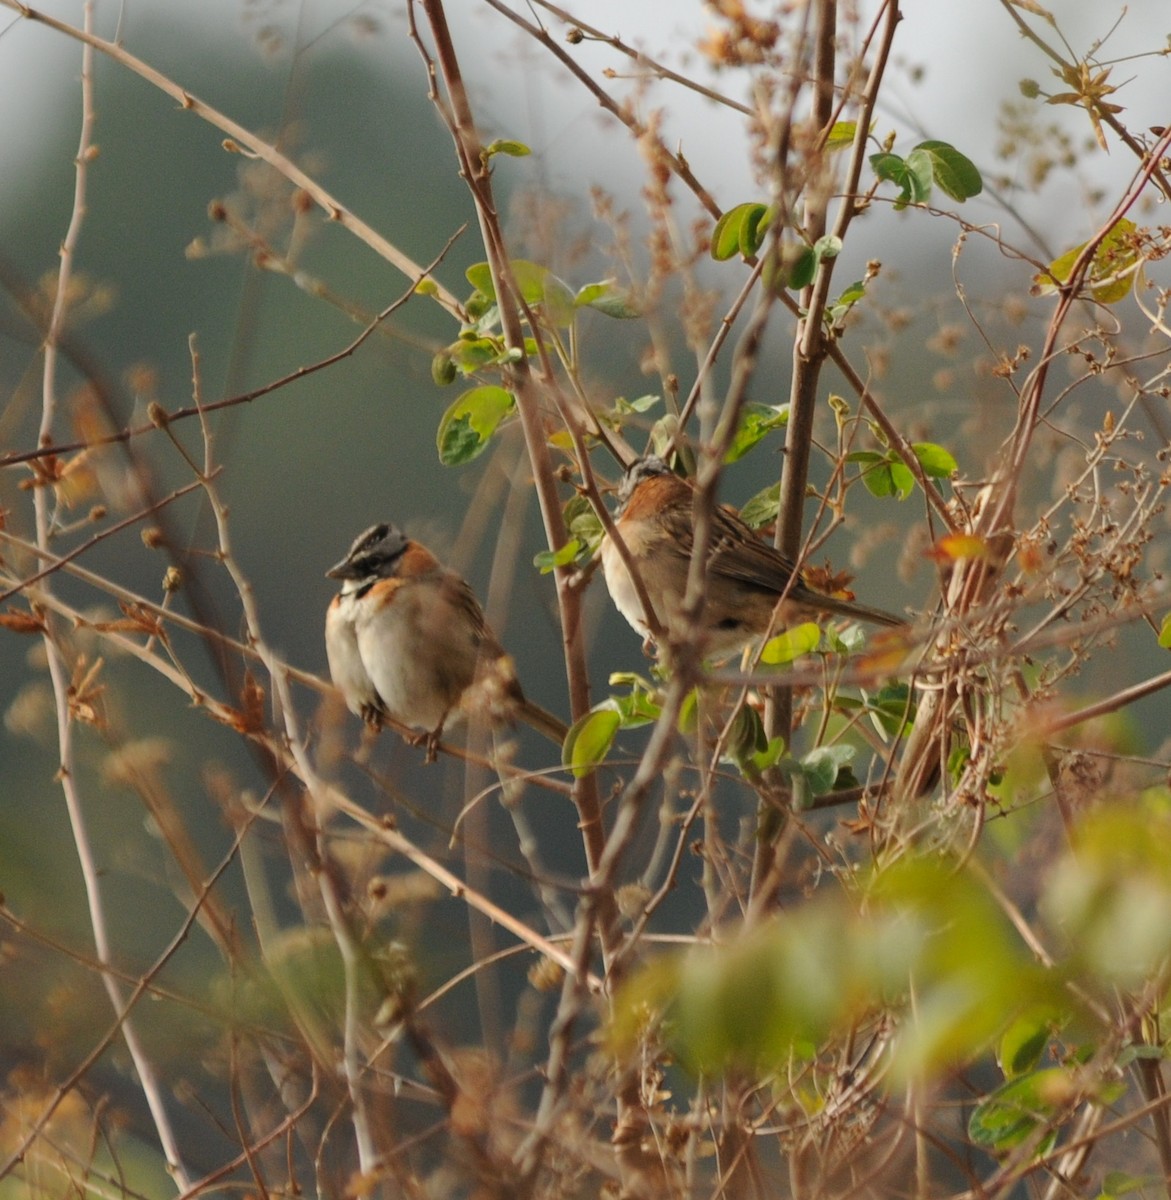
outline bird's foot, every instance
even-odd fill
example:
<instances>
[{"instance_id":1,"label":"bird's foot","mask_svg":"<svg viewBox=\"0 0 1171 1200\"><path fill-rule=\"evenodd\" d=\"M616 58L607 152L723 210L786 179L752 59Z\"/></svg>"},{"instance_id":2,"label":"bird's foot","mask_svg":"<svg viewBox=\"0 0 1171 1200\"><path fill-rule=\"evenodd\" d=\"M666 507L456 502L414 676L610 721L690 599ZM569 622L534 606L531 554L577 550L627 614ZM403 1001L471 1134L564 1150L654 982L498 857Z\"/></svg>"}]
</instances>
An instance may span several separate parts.
<instances>
[{"instance_id":1,"label":"bird's foot","mask_svg":"<svg viewBox=\"0 0 1171 1200\"><path fill-rule=\"evenodd\" d=\"M368 703L362 705L360 713L361 718L367 728L376 733L382 729L384 721L384 711L378 704Z\"/></svg>"}]
</instances>

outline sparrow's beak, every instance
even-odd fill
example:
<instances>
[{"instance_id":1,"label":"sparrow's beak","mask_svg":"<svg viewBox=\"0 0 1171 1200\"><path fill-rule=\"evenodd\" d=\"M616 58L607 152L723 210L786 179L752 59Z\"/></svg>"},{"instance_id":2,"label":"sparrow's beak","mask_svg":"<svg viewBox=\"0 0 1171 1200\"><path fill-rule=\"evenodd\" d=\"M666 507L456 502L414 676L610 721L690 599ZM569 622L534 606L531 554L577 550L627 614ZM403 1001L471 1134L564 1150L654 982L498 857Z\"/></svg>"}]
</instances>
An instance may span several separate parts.
<instances>
[{"instance_id":1,"label":"sparrow's beak","mask_svg":"<svg viewBox=\"0 0 1171 1200\"><path fill-rule=\"evenodd\" d=\"M330 568L325 574L328 578L343 580L357 578L358 575L349 559L344 559Z\"/></svg>"}]
</instances>

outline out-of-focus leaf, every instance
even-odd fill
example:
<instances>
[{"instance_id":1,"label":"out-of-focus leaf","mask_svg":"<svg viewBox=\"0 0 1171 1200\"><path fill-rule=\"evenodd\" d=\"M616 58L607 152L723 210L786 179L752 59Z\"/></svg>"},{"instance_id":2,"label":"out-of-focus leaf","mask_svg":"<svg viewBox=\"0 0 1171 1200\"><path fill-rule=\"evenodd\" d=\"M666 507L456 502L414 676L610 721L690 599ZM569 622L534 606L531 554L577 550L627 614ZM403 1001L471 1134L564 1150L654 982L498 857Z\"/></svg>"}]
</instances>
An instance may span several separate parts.
<instances>
[{"instance_id":1,"label":"out-of-focus leaf","mask_svg":"<svg viewBox=\"0 0 1171 1200\"><path fill-rule=\"evenodd\" d=\"M620 287L612 280L585 285L579 290L574 300L575 306L592 308L608 316L618 319L629 319L641 316L641 312L634 303L628 291Z\"/></svg>"},{"instance_id":2,"label":"out-of-focus leaf","mask_svg":"<svg viewBox=\"0 0 1171 1200\"><path fill-rule=\"evenodd\" d=\"M766 642L760 654L761 662L770 665L783 665L815 650L821 641L821 629L816 623L806 622L786 630Z\"/></svg>"},{"instance_id":3,"label":"out-of-focus leaf","mask_svg":"<svg viewBox=\"0 0 1171 1200\"><path fill-rule=\"evenodd\" d=\"M1171 951L1171 924L1165 918L1171 907L1171 809L1165 789L1150 789L1131 804L1121 804L1089 812L1075 829L1074 849L1051 874L1041 901L1041 911L1075 950L1087 973L1095 975L1111 986L1139 989L1162 969Z\"/></svg>"},{"instance_id":4,"label":"out-of-focus leaf","mask_svg":"<svg viewBox=\"0 0 1171 1200\"><path fill-rule=\"evenodd\" d=\"M711 1075L729 1069L763 1075L788 1066L834 1035L856 1032L859 1021L884 1008L898 1011L891 1063L891 1079L929 1081L986 1051L1024 1008L1051 1005L1055 1013L1068 998L1061 982L1039 969L981 880L943 858L909 856L870 880L858 879L861 896L824 895L712 947L698 947L630 978L615 1000L615 1028L644 1027L651 1007L668 1043L686 1068ZM982 1131L990 1144L1007 1135L1009 1108L1057 1102L1062 1080L1053 1075L1051 1091L1040 1078L1030 1098L1026 1085L984 1110ZM842 766L836 750L819 763L782 761L781 768L829 772ZM626 1053L637 1053L636 1042L627 1038Z\"/></svg>"},{"instance_id":5,"label":"out-of-focus leaf","mask_svg":"<svg viewBox=\"0 0 1171 1200\"><path fill-rule=\"evenodd\" d=\"M899 735L909 720L913 720L915 709L912 699L913 694L908 684L900 681L887 684L876 693L867 698L871 719L880 732L892 737Z\"/></svg>"},{"instance_id":6,"label":"out-of-focus leaf","mask_svg":"<svg viewBox=\"0 0 1171 1200\"><path fill-rule=\"evenodd\" d=\"M839 121L833 125L826 140L826 150L840 150L852 146L857 132L857 123L852 121Z\"/></svg>"},{"instance_id":7,"label":"out-of-focus leaf","mask_svg":"<svg viewBox=\"0 0 1171 1200\"><path fill-rule=\"evenodd\" d=\"M1021 1014L1009 1025L1000 1038L997 1055L1003 1074L1010 1079L1036 1067L1054 1033L1055 1013L1047 1009L1030 1009Z\"/></svg>"},{"instance_id":8,"label":"out-of-focus leaf","mask_svg":"<svg viewBox=\"0 0 1171 1200\"><path fill-rule=\"evenodd\" d=\"M534 559L534 564L542 574L549 574L558 567L571 564L576 558L581 548L581 543L575 538L571 538L557 551L545 550L538 553Z\"/></svg>"},{"instance_id":9,"label":"out-of-focus leaf","mask_svg":"<svg viewBox=\"0 0 1171 1200\"><path fill-rule=\"evenodd\" d=\"M856 751L852 745L840 743L838 744L818 747L806 754L800 761L801 767L811 793L815 797L825 795L833 789L840 771L855 757Z\"/></svg>"},{"instance_id":10,"label":"out-of-focus leaf","mask_svg":"<svg viewBox=\"0 0 1171 1200\"><path fill-rule=\"evenodd\" d=\"M749 499L740 510L740 518L753 529L758 529L771 524L776 520L779 512L779 495L780 485L777 483L769 486Z\"/></svg>"},{"instance_id":11,"label":"out-of-focus leaf","mask_svg":"<svg viewBox=\"0 0 1171 1200\"><path fill-rule=\"evenodd\" d=\"M927 552L927 556L936 561L945 563L959 561L965 559L976 559L986 557L989 552L989 546L985 539L973 534L957 533L945 535L937 540Z\"/></svg>"}]
</instances>

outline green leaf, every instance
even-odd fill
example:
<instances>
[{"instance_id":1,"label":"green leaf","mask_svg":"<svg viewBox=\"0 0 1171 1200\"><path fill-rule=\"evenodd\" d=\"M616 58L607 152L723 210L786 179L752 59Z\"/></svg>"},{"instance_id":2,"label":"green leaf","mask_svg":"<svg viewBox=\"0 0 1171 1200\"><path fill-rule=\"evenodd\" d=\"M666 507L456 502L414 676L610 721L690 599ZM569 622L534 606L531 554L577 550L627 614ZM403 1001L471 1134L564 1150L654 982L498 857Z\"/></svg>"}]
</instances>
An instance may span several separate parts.
<instances>
[{"instance_id":1,"label":"green leaf","mask_svg":"<svg viewBox=\"0 0 1171 1200\"><path fill-rule=\"evenodd\" d=\"M872 723L878 728L879 732L891 737L901 734L908 722L913 720L915 710L910 685L900 681L887 684L872 696L867 697L868 707Z\"/></svg>"},{"instance_id":2,"label":"green leaf","mask_svg":"<svg viewBox=\"0 0 1171 1200\"><path fill-rule=\"evenodd\" d=\"M449 350L443 350L434 355L431 365L431 373L433 381L439 386L446 386L454 381L458 373L456 366Z\"/></svg>"},{"instance_id":3,"label":"green leaf","mask_svg":"<svg viewBox=\"0 0 1171 1200\"><path fill-rule=\"evenodd\" d=\"M948 478L958 470L958 465L954 457L944 447L931 443L913 443L912 448L926 475L930 477L943 478Z\"/></svg>"},{"instance_id":4,"label":"green leaf","mask_svg":"<svg viewBox=\"0 0 1171 1200\"><path fill-rule=\"evenodd\" d=\"M1162 621L1158 638L1158 645L1162 648L1167 649L1171 649L1171 613L1167 613L1164 617Z\"/></svg>"},{"instance_id":5,"label":"green leaf","mask_svg":"<svg viewBox=\"0 0 1171 1200\"><path fill-rule=\"evenodd\" d=\"M762 220L768 212L767 206L758 202L744 202L726 211L717 222L711 237L710 251L712 258L718 261L727 261L738 253L747 258L752 257L761 244L760 238Z\"/></svg>"},{"instance_id":6,"label":"green leaf","mask_svg":"<svg viewBox=\"0 0 1171 1200\"><path fill-rule=\"evenodd\" d=\"M913 492L915 485L915 477L909 468L900 460L894 459L889 463L889 471L893 489L899 500L904 500Z\"/></svg>"},{"instance_id":7,"label":"green leaf","mask_svg":"<svg viewBox=\"0 0 1171 1200\"><path fill-rule=\"evenodd\" d=\"M983 188L982 176L974 163L948 142L929 140L918 144L911 153L921 152L929 158L934 182L951 199L961 202L979 194Z\"/></svg>"},{"instance_id":8,"label":"green leaf","mask_svg":"<svg viewBox=\"0 0 1171 1200\"><path fill-rule=\"evenodd\" d=\"M588 560L597 549L604 532L601 523L589 502L584 496L574 495L566 504L563 511L566 525L569 532L579 545L579 559Z\"/></svg>"},{"instance_id":9,"label":"green leaf","mask_svg":"<svg viewBox=\"0 0 1171 1200\"><path fill-rule=\"evenodd\" d=\"M881 152L871 156L869 160L878 180L893 183L899 188L900 195L895 205L896 210L903 208L911 196L910 175L906 162L902 157L891 152Z\"/></svg>"},{"instance_id":10,"label":"green leaf","mask_svg":"<svg viewBox=\"0 0 1171 1200\"><path fill-rule=\"evenodd\" d=\"M468 266L464 275L475 291L490 299L495 299L495 287L493 282L490 268L488 262L481 262Z\"/></svg>"},{"instance_id":11,"label":"green leaf","mask_svg":"<svg viewBox=\"0 0 1171 1200\"><path fill-rule=\"evenodd\" d=\"M817 747L800 760L801 770L814 798L832 791L840 771L854 758L856 751L852 745L844 744Z\"/></svg>"},{"instance_id":12,"label":"green leaf","mask_svg":"<svg viewBox=\"0 0 1171 1200\"><path fill-rule=\"evenodd\" d=\"M902 157L891 152L885 151L870 156L869 160L878 180L892 182L901 187L906 175L905 163Z\"/></svg>"},{"instance_id":13,"label":"green leaf","mask_svg":"<svg viewBox=\"0 0 1171 1200\"><path fill-rule=\"evenodd\" d=\"M841 238L831 235L824 235L812 246L801 244L785 246L783 257L784 267L779 279L767 277L766 282L770 287L779 284L791 290L799 290L811 284L823 259L833 259L840 253L842 246Z\"/></svg>"},{"instance_id":14,"label":"green leaf","mask_svg":"<svg viewBox=\"0 0 1171 1200\"><path fill-rule=\"evenodd\" d=\"M727 757L743 769L757 755L767 750L768 742L760 716L755 709L744 703L736 711L728 741Z\"/></svg>"},{"instance_id":15,"label":"green leaf","mask_svg":"<svg viewBox=\"0 0 1171 1200\"><path fill-rule=\"evenodd\" d=\"M1102 1179L1101 1190L1095 1200L1114 1200L1118 1197L1151 1188L1156 1188L1164 1183L1162 1176L1149 1175L1145 1176L1137 1176L1121 1171L1107 1171Z\"/></svg>"},{"instance_id":16,"label":"green leaf","mask_svg":"<svg viewBox=\"0 0 1171 1200\"><path fill-rule=\"evenodd\" d=\"M494 324L499 324L499 312L492 298L478 291L474 291L465 303L465 307L469 318L474 324L474 329L479 332L490 332Z\"/></svg>"},{"instance_id":17,"label":"green leaf","mask_svg":"<svg viewBox=\"0 0 1171 1200\"><path fill-rule=\"evenodd\" d=\"M562 763L571 769L574 776L580 778L591 773L605 760L621 725L621 717L618 711L607 702L605 706L593 710L574 724L569 731L562 752Z\"/></svg>"},{"instance_id":18,"label":"green leaf","mask_svg":"<svg viewBox=\"0 0 1171 1200\"><path fill-rule=\"evenodd\" d=\"M617 397L614 402L615 411L622 414L641 414L647 412L661 401L661 397L656 394L646 394L633 400L627 400L623 397Z\"/></svg>"},{"instance_id":19,"label":"green leaf","mask_svg":"<svg viewBox=\"0 0 1171 1200\"><path fill-rule=\"evenodd\" d=\"M1012 1078L1036 1067L1053 1035L1056 1014L1050 1010L1030 1010L1015 1019L1001 1035L997 1055L1002 1070L1007 1078Z\"/></svg>"},{"instance_id":20,"label":"green leaf","mask_svg":"<svg viewBox=\"0 0 1171 1200\"><path fill-rule=\"evenodd\" d=\"M896 489L891 473L889 462L885 462L868 471L863 476L864 485L876 498L885 498L895 495Z\"/></svg>"},{"instance_id":21,"label":"green leaf","mask_svg":"<svg viewBox=\"0 0 1171 1200\"><path fill-rule=\"evenodd\" d=\"M761 652L760 658L761 662L770 665L780 665L788 663L815 650L821 641L821 629L815 622L806 622L786 630L766 642Z\"/></svg>"},{"instance_id":22,"label":"green leaf","mask_svg":"<svg viewBox=\"0 0 1171 1200\"><path fill-rule=\"evenodd\" d=\"M906 175L904 186L904 197L895 206L896 210L908 203L925 203L930 197L933 180L933 159L929 152L919 149L912 149L905 159Z\"/></svg>"},{"instance_id":23,"label":"green leaf","mask_svg":"<svg viewBox=\"0 0 1171 1200\"><path fill-rule=\"evenodd\" d=\"M839 629L831 628L823 630L823 636L832 653L845 657L860 650L866 644L866 634L861 625L854 623L850 623Z\"/></svg>"},{"instance_id":24,"label":"green leaf","mask_svg":"<svg viewBox=\"0 0 1171 1200\"><path fill-rule=\"evenodd\" d=\"M860 280L853 283L843 290L837 298L827 304L825 319L832 326L839 326L854 305L861 301L865 295L865 282Z\"/></svg>"},{"instance_id":25,"label":"green leaf","mask_svg":"<svg viewBox=\"0 0 1171 1200\"><path fill-rule=\"evenodd\" d=\"M930 194L932 178L932 158L927 152L913 150L906 159L891 152L881 152L870 157L870 162L878 179L894 183L900 190L894 207L897 212L911 203L920 203L926 200Z\"/></svg>"},{"instance_id":26,"label":"green leaf","mask_svg":"<svg viewBox=\"0 0 1171 1200\"><path fill-rule=\"evenodd\" d=\"M745 455L771 431L787 425L789 414L789 405L771 406L755 404L747 404L742 413L739 427L725 456L724 462L729 464L737 461Z\"/></svg>"},{"instance_id":27,"label":"green leaf","mask_svg":"<svg viewBox=\"0 0 1171 1200\"><path fill-rule=\"evenodd\" d=\"M1076 1097L1075 1084L1070 1072L1062 1068L1047 1068L1012 1080L995 1091L974 1110L968 1124L968 1132L973 1142L999 1153L1004 1153L1020 1145L1044 1127L1067 1102ZM1053 1128L1046 1131L1032 1151L1038 1157L1048 1153L1055 1142L1058 1130Z\"/></svg>"},{"instance_id":28,"label":"green leaf","mask_svg":"<svg viewBox=\"0 0 1171 1200\"><path fill-rule=\"evenodd\" d=\"M632 319L642 315L626 289L618 287L612 279L583 286L578 292L574 300L575 305L579 307L589 307L615 319Z\"/></svg>"},{"instance_id":29,"label":"green leaf","mask_svg":"<svg viewBox=\"0 0 1171 1200\"><path fill-rule=\"evenodd\" d=\"M749 206L742 216L738 228L738 237L740 254L746 260L753 258L762 246L769 223L769 211L765 206L755 204Z\"/></svg>"},{"instance_id":30,"label":"green leaf","mask_svg":"<svg viewBox=\"0 0 1171 1200\"><path fill-rule=\"evenodd\" d=\"M844 149L852 145L856 136L857 128L857 123L852 121L839 121L833 125L825 142L826 149L831 151Z\"/></svg>"},{"instance_id":31,"label":"green leaf","mask_svg":"<svg viewBox=\"0 0 1171 1200\"><path fill-rule=\"evenodd\" d=\"M872 494L880 498L895 496L901 500L906 499L914 490L916 483L915 475L894 452L854 451L847 455L847 461L862 465L862 481ZM946 449L933 443L917 443L912 447L927 476L947 478L958 469L955 459Z\"/></svg>"},{"instance_id":32,"label":"green leaf","mask_svg":"<svg viewBox=\"0 0 1171 1200\"><path fill-rule=\"evenodd\" d=\"M499 424L513 413L515 401L511 393L498 386L487 385L464 392L443 415L437 433L437 446L441 462L447 466L463 465L482 453Z\"/></svg>"},{"instance_id":33,"label":"green leaf","mask_svg":"<svg viewBox=\"0 0 1171 1200\"><path fill-rule=\"evenodd\" d=\"M1098 244L1084 276L1084 284L1088 285L1093 299L1102 304L1116 303L1128 295L1133 284L1134 268L1140 257L1134 237L1136 225L1127 218L1121 218ZM1088 243L1083 242L1050 263L1047 272L1033 277L1036 290L1041 294L1052 293L1071 279L1074 267Z\"/></svg>"},{"instance_id":34,"label":"green leaf","mask_svg":"<svg viewBox=\"0 0 1171 1200\"><path fill-rule=\"evenodd\" d=\"M570 538L558 551L543 550L534 557L534 564L539 570L541 574L547 574L559 567L573 563L582 547L582 543L575 538Z\"/></svg>"},{"instance_id":35,"label":"green leaf","mask_svg":"<svg viewBox=\"0 0 1171 1200\"><path fill-rule=\"evenodd\" d=\"M740 510L740 518L754 530L772 524L777 518L779 511L779 500L780 484L776 483L767 487L749 499Z\"/></svg>"},{"instance_id":36,"label":"green leaf","mask_svg":"<svg viewBox=\"0 0 1171 1200\"><path fill-rule=\"evenodd\" d=\"M529 305L540 304L545 298L549 280L552 273L542 265L523 259L510 260L510 266L522 299Z\"/></svg>"},{"instance_id":37,"label":"green leaf","mask_svg":"<svg viewBox=\"0 0 1171 1200\"><path fill-rule=\"evenodd\" d=\"M847 461L862 464L863 468L861 478L868 491L879 499L894 495L896 490L891 474L889 456L873 451L855 451L847 454Z\"/></svg>"},{"instance_id":38,"label":"green leaf","mask_svg":"<svg viewBox=\"0 0 1171 1200\"><path fill-rule=\"evenodd\" d=\"M567 328L572 325L576 314L576 297L571 288L563 281L551 272L547 272L544 278L541 296L539 303L548 321L560 328Z\"/></svg>"},{"instance_id":39,"label":"green leaf","mask_svg":"<svg viewBox=\"0 0 1171 1200\"><path fill-rule=\"evenodd\" d=\"M620 715L622 728L633 728L657 721L662 711L661 704L649 693L641 687L622 697L612 697L611 702L615 704Z\"/></svg>"},{"instance_id":40,"label":"green leaf","mask_svg":"<svg viewBox=\"0 0 1171 1200\"><path fill-rule=\"evenodd\" d=\"M461 337L447 349L454 366L465 375L472 374L483 367L498 363L505 351L503 343L497 338L469 335Z\"/></svg>"},{"instance_id":41,"label":"green leaf","mask_svg":"<svg viewBox=\"0 0 1171 1200\"><path fill-rule=\"evenodd\" d=\"M677 728L680 733L686 736L696 733L699 722L699 692L697 688L689 692L680 707L677 723Z\"/></svg>"},{"instance_id":42,"label":"green leaf","mask_svg":"<svg viewBox=\"0 0 1171 1200\"><path fill-rule=\"evenodd\" d=\"M532 152L528 146L521 142L509 139L496 139L485 148L483 152L486 159L498 154L516 157L529 156Z\"/></svg>"},{"instance_id":43,"label":"green leaf","mask_svg":"<svg viewBox=\"0 0 1171 1200\"><path fill-rule=\"evenodd\" d=\"M571 289L544 266L524 259L513 259L509 264L517 287L524 302L531 306L543 305L548 318L556 324L565 325L571 321L576 299ZM496 300L496 290L488 263L482 262L468 267L464 274L477 293L491 300Z\"/></svg>"},{"instance_id":44,"label":"green leaf","mask_svg":"<svg viewBox=\"0 0 1171 1200\"><path fill-rule=\"evenodd\" d=\"M620 714L622 728L633 728L657 721L662 713L660 694L652 682L634 672L613 672L609 678L610 687L629 687L630 693L624 696L611 696L606 703Z\"/></svg>"},{"instance_id":45,"label":"green leaf","mask_svg":"<svg viewBox=\"0 0 1171 1200\"><path fill-rule=\"evenodd\" d=\"M800 290L812 283L818 264L818 257L814 248L806 245L800 245L794 248L786 247L785 268L782 274L782 286L791 290Z\"/></svg>"},{"instance_id":46,"label":"green leaf","mask_svg":"<svg viewBox=\"0 0 1171 1200\"><path fill-rule=\"evenodd\" d=\"M785 740L780 736L770 739L764 747L753 754L743 765L746 772L758 776L762 775L778 763L785 749Z\"/></svg>"}]
</instances>

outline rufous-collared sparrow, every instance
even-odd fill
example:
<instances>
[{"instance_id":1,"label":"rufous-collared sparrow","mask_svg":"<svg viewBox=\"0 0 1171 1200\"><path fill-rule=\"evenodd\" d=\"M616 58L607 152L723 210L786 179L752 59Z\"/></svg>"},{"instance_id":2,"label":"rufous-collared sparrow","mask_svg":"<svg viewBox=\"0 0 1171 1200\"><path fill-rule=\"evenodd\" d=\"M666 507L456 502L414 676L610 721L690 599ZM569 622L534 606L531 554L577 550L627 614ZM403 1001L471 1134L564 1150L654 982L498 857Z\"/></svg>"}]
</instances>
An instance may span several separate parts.
<instances>
[{"instance_id":1,"label":"rufous-collared sparrow","mask_svg":"<svg viewBox=\"0 0 1171 1200\"><path fill-rule=\"evenodd\" d=\"M904 620L878 609L814 591L804 582L790 560L724 507L714 508L708 552L706 589L700 622L706 656L726 657L803 613L832 612L886 626L904 625ZM615 525L643 585L657 622L668 634L679 635L679 609L685 593L694 542L692 485L677 475L656 455L635 460L627 469L620 490ZM615 541L607 534L600 548L607 588L617 608L636 631L649 641L652 635L636 587Z\"/></svg>"},{"instance_id":2,"label":"rufous-collared sparrow","mask_svg":"<svg viewBox=\"0 0 1171 1200\"><path fill-rule=\"evenodd\" d=\"M458 718L482 719L491 729L519 718L560 744L567 728L551 714L524 698L512 661L495 638L469 585L456 573L444 567L428 549L390 524L377 524L357 537L345 558L325 573L343 584L327 611L325 637L330 673L351 711L376 728L386 717L423 732L432 753L444 729Z\"/></svg>"}]
</instances>

